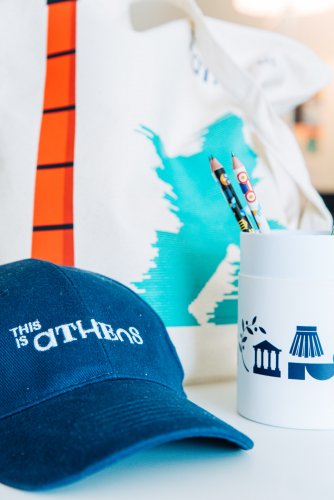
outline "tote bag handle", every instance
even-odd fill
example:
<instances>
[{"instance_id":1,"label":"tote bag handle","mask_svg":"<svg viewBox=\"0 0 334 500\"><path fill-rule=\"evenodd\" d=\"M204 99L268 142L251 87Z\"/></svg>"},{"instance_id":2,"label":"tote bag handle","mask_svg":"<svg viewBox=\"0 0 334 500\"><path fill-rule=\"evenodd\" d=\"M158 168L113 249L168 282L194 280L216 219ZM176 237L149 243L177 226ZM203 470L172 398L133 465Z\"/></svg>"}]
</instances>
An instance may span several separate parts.
<instances>
[{"instance_id":1,"label":"tote bag handle","mask_svg":"<svg viewBox=\"0 0 334 500\"><path fill-rule=\"evenodd\" d=\"M323 229L327 224L329 231L331 223L331 217L322 200L312 185L298 144L289 127L274 109L270 102L268 102L260 85L245 71L240 67L236 63L217 41L209 27L206 18L195 0L150 0L150 3L160 4L165 3L173 5L184 11L191 23L198 47L208 68L223 87L238 103L248 121L252 126L257 136L264 147L270 165L280 165L297 185L304 199L304 205L300 215L299 226L306 228L316 228ZM273 172L275 178L279 172ZM146 0L135 0L140 3Z\"/></svg>"}]
</instances>

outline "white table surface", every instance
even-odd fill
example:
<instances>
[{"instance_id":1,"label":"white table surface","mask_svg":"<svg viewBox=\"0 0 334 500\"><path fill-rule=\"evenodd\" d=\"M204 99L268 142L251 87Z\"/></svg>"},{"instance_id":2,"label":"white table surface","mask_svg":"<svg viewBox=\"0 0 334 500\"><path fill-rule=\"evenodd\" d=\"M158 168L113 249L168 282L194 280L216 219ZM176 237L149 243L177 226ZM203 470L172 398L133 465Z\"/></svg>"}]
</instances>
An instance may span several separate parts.
<instances>
[{"instance_id":1,"label":"white table surface","mask_svg":"<svg viewBox=\"0 0 334 500\"><path fill-rule=\"evenodd\" d=\"M236 388L234 383L200 385L186 388L189 398L249 435L256 442L252 451L224 450L219 447L201 443L197 444L193 441L168 444L135 455L111 466L105 470L75 484L45 493L28 493L0 485L0 499L5 500L86 499L103 500L107 499L116 500L212 500L220 499L229 500L334 500L334 431L300 431L271 427L251 422L237 415L235 410Z\"/></svg>"}]
</instances>

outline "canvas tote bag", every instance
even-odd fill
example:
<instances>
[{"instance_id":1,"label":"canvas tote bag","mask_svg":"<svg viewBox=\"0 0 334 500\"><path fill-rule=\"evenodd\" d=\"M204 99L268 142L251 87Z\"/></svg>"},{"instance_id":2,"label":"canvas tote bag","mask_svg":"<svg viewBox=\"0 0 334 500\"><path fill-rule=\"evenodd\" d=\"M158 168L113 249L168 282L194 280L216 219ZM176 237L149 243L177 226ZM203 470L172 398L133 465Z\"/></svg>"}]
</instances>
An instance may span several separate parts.
<instances>
[{"instance_id":1,"label":"canvas tote bag","mask_svg":"<svg viewBox=\"0 0 334 500\"><path fill-rule=\"evenodd\" d=\"M246 163L271 227L307 228L331 230L330 215L310 182L304 161L293 134L279 115L311 96L329 81L329 72L323 63L309 50L281 36L205 17L195 2L190 0L169 1L184 13L182 18L140 32L133 27L129 1L87 0L67 3L66 14L59 2L4 0L0 4L0 189L0 263L32 256L48 259L105 274L128 285L153 306L165 322L183 363L188 381L214 379L234 375L236 359L237 286L239 263L239 229L210 173L207 157L212 153L223 163L232 178L230 154L232 150ZM43 128L54 119L67 119L73 133L72 158L58 161L57 168L40 159ZM57 115L45 110L46 80L54 79L56 89L62 87L65 70L55 72L55 61L59 55L72 58L72 78L75 70L75 88L65 87L75 101L66 106L58 104ZM55 50L46 58L46 47L50 48L50 29L63 15L73 28L70 50ZM52 224L58 209L64 217L61 224ZM58 140L62 127L56 125L51 140ZM69 199L70 222L63 208ZM159 0L151 1L157 8L164 3ZM56 249L61 257L53 258Z\"/></svg>"}]
</instances>

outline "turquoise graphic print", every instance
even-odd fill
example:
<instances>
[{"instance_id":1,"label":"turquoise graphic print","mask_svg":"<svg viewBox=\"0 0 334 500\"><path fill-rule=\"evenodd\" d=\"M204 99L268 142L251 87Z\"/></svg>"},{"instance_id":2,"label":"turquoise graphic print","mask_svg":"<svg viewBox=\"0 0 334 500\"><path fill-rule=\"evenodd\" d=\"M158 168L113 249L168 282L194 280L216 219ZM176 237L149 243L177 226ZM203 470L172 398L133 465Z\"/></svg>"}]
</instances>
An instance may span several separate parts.
<instances>
[{"instance_id":1,"label":"turquoise graphic print","mask_svg":"<svg viewBox=\"0 0 334 500\"><path fill-rule=\"evenodd\" d=\"M157 231L157 240L152 246L157 249L157 256L141 281L134 283L138 292L159 314L167 326L190 326L200 324L189 310L190 304L194 301L216 271L220 263L226 258L228 246L232 244L238 245L240 229L212 176L208 160L210 154L216 156L223 164L238 193L240 189L235 181L231 161L231 151L235 151L240 159L247 167L253 183L257 181L252 174L256 164L257 156L247 143L243 134L243 120L235 115L229 114L209 126L201 135L202 150L190 156L169 157L165 153L162 139L151 130L143 126L141 130L153 144L161 162L156 168L156 174L170 187L165 196L169 203L169 208L179 219L181 226L177 233ZM222 282L221 300L215 304L207 314L207 322L217 324L232 324L237 322L237 277L239 269L239 262L232 262L229 290L225 290ZM225 295L229 300L224 300Z\"/></svg>"}]
</instances>

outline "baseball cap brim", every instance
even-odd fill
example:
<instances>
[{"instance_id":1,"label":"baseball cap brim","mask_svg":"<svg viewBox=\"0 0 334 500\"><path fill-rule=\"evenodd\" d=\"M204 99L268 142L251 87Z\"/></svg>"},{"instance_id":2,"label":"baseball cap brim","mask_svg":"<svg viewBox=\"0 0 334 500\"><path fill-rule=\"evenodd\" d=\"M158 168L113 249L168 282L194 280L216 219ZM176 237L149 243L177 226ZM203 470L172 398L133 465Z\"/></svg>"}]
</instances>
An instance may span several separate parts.
<instances>
[{"instance_id":1,"label":"baseball cap brim","mask_svg":"<svg viewBox=\"0 0 334 500\"><path fill-rule=\"evenodd\" d=\"M243 449L253 448L253 443L248 437L167 387L150 381L125 379L97 382L69 391L5 418L0 421L0 481L10 486L27 490L38 490L51 488L67 484L79 479L137 451L171 441L195 437L212 438L223 446L227 443Z\"/></svg>"}]
</instances>

